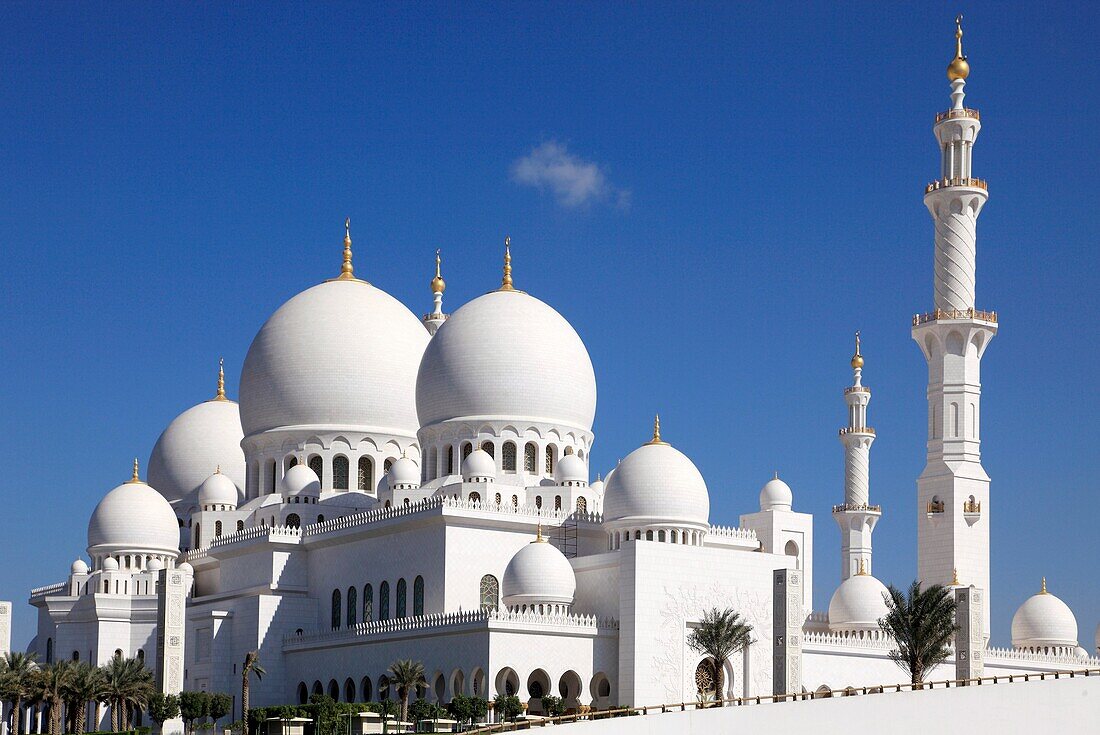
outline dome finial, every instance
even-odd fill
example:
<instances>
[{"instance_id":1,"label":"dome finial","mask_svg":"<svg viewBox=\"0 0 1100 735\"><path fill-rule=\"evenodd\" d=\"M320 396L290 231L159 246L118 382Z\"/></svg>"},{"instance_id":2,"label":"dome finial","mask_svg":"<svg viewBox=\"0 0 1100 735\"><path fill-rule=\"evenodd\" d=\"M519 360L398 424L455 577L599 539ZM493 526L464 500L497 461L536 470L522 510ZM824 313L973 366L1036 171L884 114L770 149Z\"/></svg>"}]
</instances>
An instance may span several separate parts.
<instances>
[{"instance_id":1,"label":"dome finial","mask_svg":"<svg viewBox=\"0 0 1100 735\"><path fill-rule=\"evenodd\" d=\"M435 266L435 275L431 283L431 289L433 293L442 294L445 290L445 282L441 275L441 262L440 249L436 249Z\"/></svg>"},{"instance_id":2,"label":"dome finial","mask_svg":"<svg viewBox=\"0 0 1100 735\"><path fill-rule=\"evenodd\" d=\"M865 560L861 558L859 565L859 569L856 576L869 576L866 570Z\"/></svg>"},{"instance_id":3,"label":"dome finial","mask_svg":"<svg viewBox=\"0 0 1100 735\"><path fill-rule=\"evenodd\" d=\"M1041 582L1041 589L1040 594L1049 594L1047 590L1046 579L1044 575Z\"/></svg>"},{"instance_id":4,"label":"dome finial","mask_svg":"<svg viewBox=\"0 0 1100 735\"><path fill-rule=\"evenodd\" d=\"M963 53L962 42L963 31L961 27L961 22L963 17L960 13L956 18L956 30L955 34L956 42L956 53L954 58L950 63L947 69L947 75L950 81L965 80L968 76L970 70L966 55Z\"/></svg>"},{"instance_id":5,"label":"dome finial","mask_svg":"<svg viewBox=\"0 0 1100 735\"><path fill-rule=\"evenodd\" d=\"M856 330L855 335L855 352L850 363L853 369L862 369L864 362L861 352L861 334L859 330Z\"/></svg>"},{"instance_id":6,"label":"dome finial","mask_svg":"<svg viewBox=\"0 0 1100 735\"><path fill-rule=\"evenodd\" d=\"M953 576L951 586L961 586L961 584L958 577L958 573L957 568L953 568Z\"/></svg>"},{"instance_id":7,"label":"dome finial","mask_svg":"<svg viewBox=\"0 0 1100 735\"><path fill-rule=\"evenodd\" d=\"M542 525L540 520L537 525L537 533L535 543L545 543L545 539L542 534Z\"/></svg>"},{"instance_id":8,"label":"dome finial","mask_svg":"<svg viewBox=\"0 0 1100 735\"><path fill-rule=\"evenodd\" d=\"M356 280L352 262L352 253L350 231L350 218L346 218L345 225L345 232L343 256L343 262L338 280Z\"/></svg>"},{"instance_id":9,"label":"dome finial","mask_svg":"<svg viewBox=\"0 0 1100 735\"><path fill-rule=\"evenodd\" d=\"M219 463L216 467L215 474L221 474L220 469L220 465Z\"/></svg>"},{"instance_id":10,"label":"dome finial","mask_svg":"<svg viewBox=\"0 0 1100 735\"><path fill-rule=\"evenodd\" d=\"M128 484L133 484L141 482L139 475L139 460L135 457L133 461L132 477L128 482Z\"/></svg>"},{"instance_id":11,"label":"dome finial","mask_svg":"<svg viewBox=\"0 0 1100 735\"><path fill-rule=\"evenodd\" d=\"M510 248L510 236L505 236L505 250L503 272L502 284L499 291L511 291L515 290L513 285L511 261Z\"/></svg>"},{"instance_id":12,"label":"dome finial","mask_svg":"<svg viewBox=\"0 0 1100 735\"><path fill-rule=\"evenodd\" d=\"M660 421L659 414L655 414L652 439L646 444L655 445L667 445L667 443L662 440L660 432Z\"/></svg>"},{"instance_id":13,"label":"dome finial","mask_svg":"<svg viewBox=\"0 0 1100 735\"><path fill-rule=\"evenodd\" d=\"M219 358L219 366L217 386L216 397L213 399L219 401L224 401L228 400L225 391L224 366L224 358Z\"/></svg>"}]
</instances>

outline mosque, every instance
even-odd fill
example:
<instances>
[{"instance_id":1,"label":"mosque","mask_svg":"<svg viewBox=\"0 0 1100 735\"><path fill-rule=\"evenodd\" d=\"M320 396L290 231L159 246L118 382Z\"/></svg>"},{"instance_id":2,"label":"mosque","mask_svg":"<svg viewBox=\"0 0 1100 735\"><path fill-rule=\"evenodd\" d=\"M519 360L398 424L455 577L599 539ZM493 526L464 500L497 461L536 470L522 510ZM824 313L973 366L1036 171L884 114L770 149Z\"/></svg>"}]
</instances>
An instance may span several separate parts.
<instances>
[{"instance_id":1,"label":"mosque","mask_svg":"<svg viewBox=\"0 0 1100 735\"><path fill-rule=\"evenodd\" d=\"M456 695L516 694L537 714L544 694L560 695L569 709L693 701L705 690L735 696L879 685L904 679L876 622L886 611L883 584L873 576L872 534L884 511L869 494L871 392L857 335L851 385L843 389L844 496L830 511L840 531L840 579L818 572L817 581L837 586L826 611L812 611L814 520L778 475L763 483L758 505L725 526L711 518L707 483L690 458L691 447L672 445L656 419L651 436L603 476L590 466L597 381L583 340L566 320L514 278L507 238L501 286L446 315L438 252L431 311L420 319L384 290L356 276L348 226L340 274L289 299L261 326L246 355L235 403L219 370L216 394L172 419L151 452L144 481L136 459L131 478L105 495L89 519L86 550L63 581L31 591L39 622L31 648L43 663L65 658L101 664L114 655L149 659L163 688L239 693L241 661L257 650L268 675L253 682L252 705L305 702L315 692L348 702L393 697L385 672L398 657L424 662L428 687L420 695L444 703ZM918 577L949 586L970 609L956 642L957 655L931 677L1100 667L1100 660L1080 646L1074 613L1045 586L1014 614L1010 649L989 648L989 531L995 504L980 456L980 364L998 328L997 313L977 309L975 297L976 222L989 193L970 168L981 117L963 104L968 67L958 26L955 57L948 66L952 107L934 118L942 168L923 196L934 223L934 298L931 311L912 318L911 333L929 365L927 464L917 481ZM753 643L720 670L686 644L705 609L734 607L753 625Z\"/></svg>"}]
</instances>

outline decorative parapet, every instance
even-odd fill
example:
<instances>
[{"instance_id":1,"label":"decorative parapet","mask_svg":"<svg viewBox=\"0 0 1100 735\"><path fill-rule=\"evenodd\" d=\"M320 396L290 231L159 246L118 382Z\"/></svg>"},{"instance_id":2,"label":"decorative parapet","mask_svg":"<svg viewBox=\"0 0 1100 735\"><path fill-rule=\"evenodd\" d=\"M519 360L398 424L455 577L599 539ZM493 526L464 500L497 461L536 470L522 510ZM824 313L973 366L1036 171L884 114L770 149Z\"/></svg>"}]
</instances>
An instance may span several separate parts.
<instances>
[{"instance_id":1,"label":"decorative parapet","mask_svg":"<svg viewBox=\"0 0 1100 735\"><path fill-rule=\"evenodd\" d=\"M988 191L988 186L985 180L978 178L972 178L954 177L940 179L933 181L926 185L925 194L927 194L940 189L954 187L968 187L977 188Z\"/></svg>"},{"instance_id":2,"label":"decorative parapet","mask_svg":"<svg viewBox=\"0 0 1100 735\"><path fill-rule=\"evenodd\" d=\"M1076 652L1076 647L1072 648L1068 647L1054 648L1054 652L1046 653L1024 649L989 647L985 653L985 665L1006 663L1072 664L1076 666L1087 668L1095 668L1100 666L1100 657L1081 657Z\"/></svg>"},{"instance_id":3,"label":"decorative parapet","mask_svg":"<svg viewBox=\"0 0 1100 735\"><path fill-rule=\"evenodd\" d=\"M283 636L283 647L291 646L346 643L360 638L392 633L412 631L435 632L458 627L497 622L593 630L618 630L619 622L611 618L598 618L592 615L548 614L502 610L497 611L480 610L435 614L361 623L343 629L299 635Z\"/></svg>"},{"instance_id":4,"label":"decorative parapet","mask_svg":"<svg viewBox=\"0 0 1100 735\"><path fill-rule=\"evenodd\" d=\"M862 386L849 386L844 389L844 394L859 393L871 394L871 390L869 387L860 385Z\"/></svg>"},{"instance_id":5,"label":"decorative parapet","mask_svg":"<svg viewBox=\"0 0 1100 735\"><path fill-rule=\"evenodd\" d=\"M980 115L978 109L966 108L960 109L952 109L935 114L935 123L939 123L945 120L959 118L968 118L980 120Z\"/></svg>"},{"instance_id":6,"label":"decorative parapet","mask_svg":"<svg viewBox=\"0 0 1100 735\"><path fill-rule=\"evenodd\" d=\"M839 435L842 436L853 434L864 434L875 435L875 430L870 427L846 427L839 429Z\"/></svg>"},{"instance_id":7,"label":"decorative parapet","mask_svg":"<svg viewBox=\"0 0 1100 735\"><path fill-rule=\"evenodd\" d=\"M803 647L814 646L873 649L885 651L889 651L895 647L893 639L880 630L844 631L803 630Z\"/></svg>"},{"instance_id":8,"label":"decorative parapet","mask_svg":"<svg viewBox=\"0 0 1100 735\"><path fill-rule=\"evenodd\" d=\"M881 505L871 505L864 503L862 504L840 504L832 506L832 512L835 513L854 511L870 512L881 513Z\"/></svg>"},{"instance_id":9,"label":"decorative parapet","mask_svg":"<svg viewBox=\"0 0 1100 735\"><path fill-rule=\"evenodd\" d=\"M233 534L216 538L206 547L189 551L184 554L184 561L189 562L208 557L212 552L237 544L257 540L274 543L287 543L296 544L301 542L302 530L298 528L283 526L266 526L261 525L247 528Z\"/></svg>"},{"instance_id":10,"label":"decorative parapet","mask_svg":"<svg viewBox=\"0 0 1100 735\"><path fill-rule=\"evenodd\" d=\"M30 599L34 599L64 593L67 589L67 582L60 582L32 589L30 595Z\"/></svg>"},{"instance_id":11,"label":"decorative parapet","mask_svg":"<svg viewBox=\"0 0 1100 735\"><path fill-rule=\"evenodd\" d=\"M740 527L710 526L708 532L708 536L738 540L757 542L758 538L755 530L750 528Z\"/></svg>"},{"instance_id":12,"label":"decorative parapet","mask_svg":"<svg viewBox=\"0 0 1100 735\"><path fill-rule=\"evenodd\" d=\"M942 320L952 320L973 319L993 323L998 323L997 311L985 311L969 308L964 310L953 310L937 309L929 313L913 315L912 326L916 327L922 324Z\"/></svg>"}]
</instances>

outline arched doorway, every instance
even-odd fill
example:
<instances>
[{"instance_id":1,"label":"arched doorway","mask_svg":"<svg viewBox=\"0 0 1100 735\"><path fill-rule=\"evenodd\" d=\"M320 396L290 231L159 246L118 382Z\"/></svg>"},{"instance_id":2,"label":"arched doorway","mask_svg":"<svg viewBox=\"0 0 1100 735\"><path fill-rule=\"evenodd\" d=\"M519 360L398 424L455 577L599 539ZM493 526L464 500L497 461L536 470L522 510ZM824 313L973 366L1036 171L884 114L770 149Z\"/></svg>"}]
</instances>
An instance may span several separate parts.
<instances>
[{"instance_id":1,"label":"arched doorway","mask_svg":"<svg viewBox=\"0 0 1100 735\"><path fill-rule=\"evenodd\" d=\"M529 676L527 681L528 705L528 714L538 714L543 712L542 697L552 694L550 677L543 669L537 669Z\"/></svg>"},{"instance_id":2,"label":"arched doorway","mask_svg":"<svg viewBox=\"0 0 1100 735\"><path fill-rule=\"evenodd\" d=\"M580 676L574 671L571 670L564 673L560 678L558 684L558 694L561 698L567 713L574 713L579 710L580 703L579 699L583 689L583 685Z\"/></svg>"},{"instance_id":3,"label":"arched doorway","mask_svg":"<svg viewBox=\"0 0 1100 735\"><path fill-rule=\"evenodd\" d=\"M505 667L499 671L494 681L496 694L503 694L507 696L517 695L519 687L519 678L517 673L509 667Z\"/></svg>"},{"instance_id":4,"label":"arched doorway","mask_svg":"<svg viewBox=\"0 0 1100 735\"><path fill-rule=\"evenodd\" d=\"M724 686L724 673L717 667L715 659L710 656L700 661L696 668L694 677L697 696L703 701L713 700L717 701L723 698Z\"/></svg>"},{"instance_id":5,"label":"arched doorway","mask_svg":"<svg viewBox=\"0 0 1100 735\"><path fill-rule=\"evenodd\" d=\"M592 678L590 684L589 691L592 701L592 706L597 709L606 709L611 706L612 702L611 695L611 686L606 674L602 672L598 672Z\"/></svg>"}]
</instances>

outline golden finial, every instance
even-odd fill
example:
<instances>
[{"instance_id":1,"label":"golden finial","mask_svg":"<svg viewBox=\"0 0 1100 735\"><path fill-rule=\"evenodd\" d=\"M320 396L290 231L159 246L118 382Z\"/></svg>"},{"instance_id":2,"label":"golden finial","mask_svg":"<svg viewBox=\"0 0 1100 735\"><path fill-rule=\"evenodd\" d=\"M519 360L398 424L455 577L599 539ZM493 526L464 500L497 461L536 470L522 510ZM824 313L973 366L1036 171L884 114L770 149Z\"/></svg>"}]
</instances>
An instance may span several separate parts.
<instances>
[{"instance_id":1,"label":"golden finial","mask_svg":"<svg viewBox=\"0 0 1100 735\"><path fill-rule=\"evenodd\" d=\"M133 464L132 476L127 484L135 484L141 482L139 475L139 460L134 457Z\"/></svg>"},{"instance_id":2,"label":"golden finial","mask_svg":"<svg viewBox=\"0 0 1100 735\"><path fill-rule=\"evenodd\" d=\"M220 465L219 463L216 467L215 475L216 474L221 474L220 471Z\"/></svg>"},{"instance_id":3,"label":"golden finial","mask_svg":"<svg viewBox=\"0 0 1100 735\"><path fill-rule=\"evenodd\" d=\"M947 75L950 81L960 80L964 80L968 77L970 69L967 59L963 52L962 43L963 30L961 29L962 13L956 17L956 54L954 59L950 63L947 69Z\"/></svg>"},{"instance_id":4,"label":"golden finial","mask_svg":"<svg viewBox=\"0 0 1100 735\"><path fill-rule=\"evenodd\" d=\"M861 558L859 565L859 569L856 576L868 576L865 565L865 560Z\"/></svg>"},{"instance_id":5,"label":"golden finial","mask_svg":"<svg viewBox=\"0 0 1100 735\"><path fill-rule=\"evenodd\" d=\"M219 366L217 386L216 396L215 396L214 400L221 401L227 401L225 390L224 367L224 358L219 358Z\"/></svg>"},{"instance_id":6,"label":"golden finial","mask_svg":"<svg viewBox=\"0 0 1100 735\"><path fill-rule=\"evenodd\" d=\"M435 266L435 275L431 283L431 289L433 293L443 293L445 290L445 282L441 275L441 263L440 250L436 249Z\"/></svg>"},{"instance_id":7,"label":"golden finial","mask_svg":"<svg viewBox=\"0 0 1100 735\"><path fill-rule=\"evenodd\" d=\"M1043 577L1042 577L1040 594L1049 594L1047 590L1046 580L1045 576Z\"/></svg>"},{"instance_id":8,"label":"golden finial","mask_svg":"<svg viewBox=\"0 0 1100 735\"><path fill-rule=\"evenodd\" d=\"M860 332L858 329L855 333L855 352L851 360L851 365L853 369L862 369L864 362L861 352L861 347Z\"/></svg>"},{"instance_id":9,"label":"golden finial","mask_svg":"<svg viewBox=\"0 0 1100 735\"><path fill-rule=\"evenodd\" d=\"M542 535L542 525L540 520L537 525L537 534L536 538L535 543L545 543L545 539Z\"/></svg>"},{"instance_id":10,"label":"golden finial","mask_svg":"<svg viewBox=\"0 0 1100 735\"><path fill-rule=\"evenodd\" d=\"M666 445L668 444L661 439L660 430L660 421L659 414L655 414L653 433L652 439L647 443L651 445Z\"/></svg>"},{"instance_id":11,"label":"golden finial","mask_svg":"<svg viewBox=\"0 0 1100 735\"><path fill-rule=\"evenodd\" d=\"M951 586L960 586L961 584L959 580L958 575L957 568L953 568L953 576Z\"/></svg>"},{"instance_id":12,"label":"golden finial","mask_svg":"<svg viewBox=\"0 0 1100 735\"><path fill-rule=\"evenodd\" d=\"M357 280L354 275L354 271L352 261L352 253L350 231L350 217L345 220L345 227L346 231L344 241L343 262L340 275L337 280Z\"/></svg>"},{"instance_id":13,"label":"golden finial","mask_svg":"<svg viewBox=\"0 0 1100 735\"><path fill-rule=\"evenodd\" d=\"M511 262L510 247L510 236L505 236L505 250L503 272L502 284L499 291L514 291Z\"/></svg>"}]
</instances>

